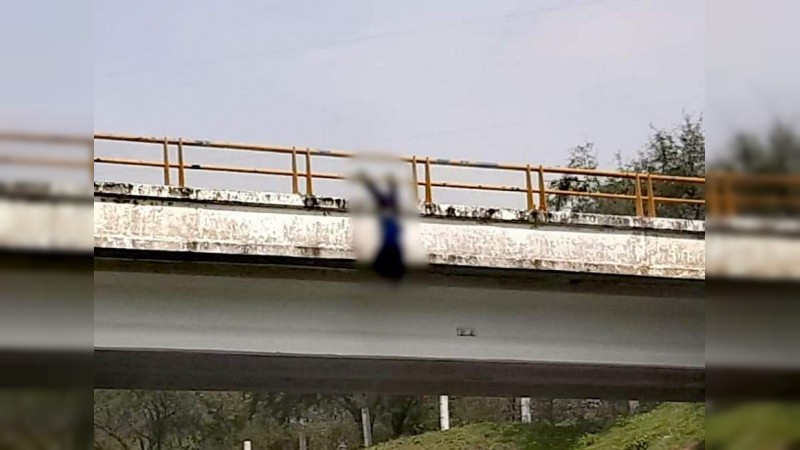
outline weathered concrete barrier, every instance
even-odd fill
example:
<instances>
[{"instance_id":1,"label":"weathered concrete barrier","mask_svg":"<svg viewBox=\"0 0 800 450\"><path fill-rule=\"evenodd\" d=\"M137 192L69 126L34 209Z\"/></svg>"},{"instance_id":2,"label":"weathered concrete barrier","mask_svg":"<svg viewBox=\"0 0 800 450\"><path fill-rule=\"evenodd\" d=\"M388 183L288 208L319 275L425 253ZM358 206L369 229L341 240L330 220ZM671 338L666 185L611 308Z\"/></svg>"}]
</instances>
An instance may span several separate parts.
<instances>
[{"instance_id":1,"label":"weathered concrete barrier","mask_svg":"<svg viewBox=\"0 0 800 450\"><path fill-rule=\"evenodd\" d=\"M709 234L706 242L708 257L706 263L709 277L723 279L744 279L766 281L790 281L797 282L800 278L800 221L795 220L762 218L731 218L709 221Z\"/></svg>"},{"instance_id":2,"label":"weathered concrete barrier","mask_svg":"<svg viewBox=\"0 0 800 450\"><path fill-rule=\"evenodd\" d=\"M699 221L579 214L544 213L450 205L422 205L418 232L427 261L432 264L464 267L574 272L699 280L705 277L704 223ZM354 260L353 225L345 199L307 198L299 195L212 190L112 183L95 183L94 248L121 251L153 251L316 259L322 264L327 260Z\"/></svg>"},{"instance_id":3,"label":"weathered concrete barrier","mask_svg":"<svg viewBox=\"0 0 800 450\"><path fill-rule=\"evenodd\" d=\"M90 253L92 249L92 236L93 208L90 186L68 185L51 185L20 183L13 184L0 184L0 250L11 251L46 251Z\"/></svg>"}]
</instances>

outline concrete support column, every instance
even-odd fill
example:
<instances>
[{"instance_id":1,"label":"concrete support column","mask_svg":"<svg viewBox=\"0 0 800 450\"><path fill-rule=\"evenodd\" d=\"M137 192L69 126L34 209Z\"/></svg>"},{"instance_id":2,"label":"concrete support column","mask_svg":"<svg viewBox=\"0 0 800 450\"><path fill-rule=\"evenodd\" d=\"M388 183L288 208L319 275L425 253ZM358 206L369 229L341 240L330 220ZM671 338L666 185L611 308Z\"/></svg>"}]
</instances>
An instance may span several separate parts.
<instances>
[{"instance_id":1,"label":"concrete support column","mask_svg":"<svg viewBox=\"0 0 800 450\"><path fill-rule=\"evenodd\" d=\"M308 450L308 442L306 433L305 429L306 423L305 419L301 418L299 421L300 425L300 431L298 439L299 440L298 445L300 450Z\"/></svg>"},{"instance_id":2,"label":"concrete support column","mask_svg":"<svg viewBox=\"0 0 800 450\"><path fill-rule=\"evenodd\" d=\"M531 413L531 397L520 397L521 422L523 423L530 424L532 420Z\"/></svg>"},{"instance_id":3,"label":"concrete support column","mask_svg":"<svg viewBox=\"0 0 800 450\"><path fill-rule=\"evenodd\" d=\"M449 430L450 426L449 409L449 399L447 395L440 395L440 426L441 430Z\"/></svg>"},{"instance_id":4,"label":"concrete support column","mask_svg":"<svg viewBox=\"0 0 800 450\"><path fill-rule=\"evenodd\" d=\"M372 446L372 434L369 408L365 407L361 408L362 428L363 433L364 447L367 448Z\"/></svg>"}]
</instances>

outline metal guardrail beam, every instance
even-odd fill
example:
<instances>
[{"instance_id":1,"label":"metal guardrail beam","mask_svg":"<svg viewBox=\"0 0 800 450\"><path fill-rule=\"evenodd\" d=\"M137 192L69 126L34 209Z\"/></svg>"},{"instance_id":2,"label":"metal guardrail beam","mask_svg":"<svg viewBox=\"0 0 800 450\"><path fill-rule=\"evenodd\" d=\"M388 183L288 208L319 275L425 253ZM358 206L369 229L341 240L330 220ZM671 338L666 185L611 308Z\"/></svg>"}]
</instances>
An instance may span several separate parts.
<instances>
[{"instance_id":1,"label":"metal guardrail beam","mask_svg":"<svg viewBox=\"0 0 800 450\"><path fill-rule=\"evenodd\" d=\"M673 198L654 195L653 182L676 182L702 185L706 181L702 178L632 173L626 172L539 166L532 169L530 165L496 163L411 156L381 157L411 164L413 184L424 189L426 203L433 203L433 188L443 188L501 192L523 192L527 194L528 209L547 211L547 195L558 195L635 201L640 215L646 210L649 216L655 217L657 203L680 203L700 206L706 202L702 199ZM137 136L102 133L96 133L95 140L163 145L164 149L164 161L146 161L116 158L95 158L94 162L100 164L113 164L164 168L164 184L170 184L169 170L178 169L180 187L185 185L185 170L195 170L285 176L292 178L292 192L299 193L297 180L302 177L306 182L305 194L313 195L313 179L345 180L346 176L334 173L312 172L311 167L311 158L353 158L360 155L350 151L254 144L234 142L195 140L178 138ZM201 164L191 164L185 167L180 161L177 166L170 162L167 149L170 145L178 147L179 161L184 157L184 147L200 147L210 149L262 152L291 155L291 170L271 169L262 169ZM525 187L438 181L432 181L431 169L434 165L441 166L525 172L526 178ZM618 178L631 180L640 185L635 195L550 189L546 186L544 178L545 174L574 175ZM298 152L305 158L305 173L298 170ZM424 180L418 180L418 167L422 163L424 170ZM533 171L537 172L537 183L534 187ZM641 185L646 180L647 186L643 192ZM534 193L538 199L538 208L534 200Z\"/></svg>"},{"instance_id":2,"label":"metal guardrail beam","mask_svg":"<svg viewBox=\"0 0 800 450\"><path fill-rule=\"evenodd\" d=\"M424 203L433 203L433 188L525 193L528 210L548 211L548 196L566 196L633 201L637 215L656 217L658 204L709 205L709 214L735 214L739 206L768 205L780 205L800 207L800 199L792 197L784 198L762 198L757 196L737 195L734 186L761 185L800 187L800 177L783 175L757 175L709 173L708 177L694 177L615 171L473 161L411 156L381 156L379 157L410 164L413 185L424 188ZM312 171L312 159L323 158L349 159L363 155L349 151L246 143L104 133L95 133L92 139L74 136L0 132L0 141L33 142L56 144L73 144L93 146L95 141L106 141L149 144L162 148L162 160L142 160L113 157L93 157L91 161L50 157L12 156L0 156L0 164L92 168L97 164L122 165L163 169L163 184L171 185L170 171L178 171L178 186L186 186L186 172L190 170L291 177L291 192L300 194L299 179L305 179L305 195L314 195L314 179L346 180L345 174ZM245 151L287 155L291 157L290 169L271 169L208 164L190 164L185 159L187 148L200 148L233 151ZM523 185L493 185L432 180L431 166L440 166L520 172L526 177ZM554 189L547 187L545 175L567 175L612 178L631 182L633 193L625 194ZM708 187L707 199L697 198L670 197L656 194L655 183L678 183ZM177 147L178 161L170 161L169 147ZM423 166L423 177L419 179L419 165ZM303 171L297 158L304 159Z\"/></svg>"}]
</instances>

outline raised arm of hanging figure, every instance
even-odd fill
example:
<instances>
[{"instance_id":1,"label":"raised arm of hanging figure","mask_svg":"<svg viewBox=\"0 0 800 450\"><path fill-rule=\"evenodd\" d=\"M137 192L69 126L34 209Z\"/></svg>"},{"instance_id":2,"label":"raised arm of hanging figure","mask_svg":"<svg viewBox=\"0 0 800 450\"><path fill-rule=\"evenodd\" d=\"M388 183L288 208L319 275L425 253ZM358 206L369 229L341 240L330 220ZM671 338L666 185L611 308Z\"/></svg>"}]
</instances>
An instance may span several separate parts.
<instances>
[{"instance_id":1,"label":"raised arm of hanging figure","mask_svg":"<svg viewBox=\"0 0 800 450\"><path fill-rule=\"evenodd\" d=\"M400 214L399 194L397 181L392 175L388 179L388 190L387 194L385 198L386 203L386 208L390 210L392 214L396 216Z\"/></svg>"},{"instance_id":2,"label":"raised arm of hanging figure","mask_svg":"<svg viewBox=\"0 0 800 450\"><path fill-rule=\"evenodd\" d=\"M399 214L399 207L397 199L397 189L396 184L393 179L389 179L389 188L387 193L382 193L374 181L363 173L356 177L363 183L370 194L378 209L382 211L387 211L394 215Z\"/></svg>"},{"instance_id":3,"label":"raised arm of hanging figure","mask_svg":"<svg viewBox=\"0 0 800 450\"><path fill-rule=\"evenodd\" d=\"M370 195L378 207L382 207L383 200L383 196L372 179L365 175L361 177L362 184L363 183L368 191L369 191Z\"/></svg>"}]
</instances>

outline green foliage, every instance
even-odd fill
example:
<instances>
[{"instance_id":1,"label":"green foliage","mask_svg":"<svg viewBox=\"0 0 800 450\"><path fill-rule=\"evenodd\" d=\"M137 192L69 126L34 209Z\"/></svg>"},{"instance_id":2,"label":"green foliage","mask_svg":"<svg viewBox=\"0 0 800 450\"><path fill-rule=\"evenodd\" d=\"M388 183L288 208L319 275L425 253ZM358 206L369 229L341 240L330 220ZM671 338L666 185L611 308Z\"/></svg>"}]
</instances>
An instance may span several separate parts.
<instances>
[{"instance_id":1,"label":"green foliage","mask_svg":"<svg viewBox=\"0 0 800 450\"><path fill-rule=\"evenodd\" d=\"M205 422L219 423L209 416L215 412L201 395L193 395L187 392L165 391L99 391L95 392L95 404L94 409L96 437L95 448L137 448L145 450L157 450L173 448L199 448L197 443L212 436L201 435L207 429L201 425ZM136 405L135 409L130 407Z\"/></svg>"},{"instance_id":2,"label":"green foliage","mask_svg":"<svg viewBox=\"0 0 800 450\"><path fill-rule=\"evenodd\" d=\"M374 450L405 450L428 449L457 450L517 450L565 450L572 449L583 433L579 428L570 426L555 426L541 423L529 425L503 423L480 423L452 429L445 432L431 432L416 436L403 438L378 445Z\"/></svg>"},{"instance_id":3,"label":"green foliage","mask_svg":"<svg viewBox=\"0 0 800 450\"><path fill-rule=\"evenodd\" d=\"M791 127L782 123L776 123L764 137L751 133L741 133L734 137L733 141L729 144L722 155L716 159L712 165L716 169L723 169L745 173L762 174L795 174L800 173L800 135Z\"/></svg>"},{"instance_id":4,"label":"green foliage","mask_svg":"<svg viewBox=\"0 0 800 450\"><path fill-rule=\"evenodd\" d=\"M574 175L569 174L551 182L548 189L555 190L577 192L601 192L602 184L598 177ZM598 203L594 198L579 196L551 195L548 202L552 209L588 213L598 213ZM598 169L597 154L592 143L586 143L570 149L567 167L574 169Z\"/></svg>"},{"instance_id":5,"label":"green foliage","mask_svg":"<svg viewBox=\"0 0 800 450\"><path fill-rule=\"evenodd\" d=\"M583 442L583 447L587 450L682 450L704 440L705 432L705 406L701 404L665 404L648 413L635 416L619 422L604 432L591 436L586 437Z\"/></svg>"},{"instance_id":6,"label":"green foliage","mask_svg":"<svg viewBox=\"0 0 800 450\"><path fill-rule=\"evenodd\" d=\"M452 396L450 400L451 425L455 427L470 424L485 422L513 422L517 417L519 413L519 407L514 398L509 398L461 397ZM438 423L435 423L433 429L438 429ZM438 402L436 406L438 409Z\"/></svg>"},{"instance_id":7,"label":"green foliage","mask_svg":"<svg viewBox=\"0 0 800 450\"><path fill-rule=\"evenodd\" d=\"M707 434L706 441L708 449L742 450L751 449L791 449L800 447L800 404L794 403L752 403L721 410L714 414L710 414L707 421Z\"/></svg>"},{"instance_id":8,"label":"green foliage","mask_svg":"<svg viewBox=\"0 0 800 450\"><path fill-rule=\"evenodd\" d=\"M305 395L258 392L222 392L97 390L95 394L95 449L138 449L142 450L181 449L221 449L240 448L242 440L249 439L257 443L260 449L283 449L295 447L301 435L305 436L311 448L335 448L342 444L349 448L358 448L361 441L361 407L370 408L374 440L380 441L411 434L417 434L436 425L434 404L429 399L413 396L385 396L369 394L328 395Z\"/></svg>"},{"instance_id":9,"label":"green foliage","mask_svg":"<svg viewBox=\"0 0 800 450\"><path fill-rule=\"evenodd\" d=\"M627 160L617 155L618 171L663 175L701 177L706 176L705 138L702 117L686 116L681 123L670 129L654 129L648 141L635 156ZM790 127L778 122L765 136L749 133L741 133L728 143L708 167L710 169L762 175L784 175L800 173L800 135ZM737 207L738 212L774 215L798 215L798 209L792 206L800 195L800 185L766 183L762 184L738 184L731 188L739 197L768 198L773 200L761 206L742 204ZM550 195L548 199L551 210L622 215L636 215L635 201L581 196ZM601 178L582 175L565 175L549 183L549 190L635 195L634 181L630 179ZM702 199L706 196L705 186L678 182L666 182L655 180L653 186L654 196L689 199ZM691 219L705 218L705 207L701 205L656 202L657 216ZM597 169L597 152L591 143L585 143L570 150L566 166L578 169ZM648 183L646 177L641 182L642 195L648 196ZM727 187L715 186L718 195Z\"/></svg>"},{"instance_id":10,"label":"green foliage","mask_svg":"<svg viewBox=\"0 0 800 450\"><path fill-rule=\"evenodd\" d=\"M797 175L800 171L800 136L793 128L777 122L765 136L748 133L742 133L736 136L721 156L715 159L710 168L717 170L762 175ZM771 199L770 202L759 205L741 204L736 207L737 212L773 216L796 216L800 211L796 205L796 200L800 195L800 186L795 184L756 183L758 184L740 184L718 187L719 192L727 189L740 197Z\"/></svg>"},{"instance_id":11,"label":"green foliage","mask_svg":"<svg viewBox=\"0 0 800 450\"><path fill-rule=\"evenodd\" d=\"M702 119L686 116L680 125L672 129L654 129L650 139L634 158L624 162L618 154L618 171L668 175L701 177L705 175L705 139ZM549 201L554 210L565 210L584 213L598 213L624 215L636 215L634 200L624 200L556 195L551 195ZM591 176L566 175L551 182L549 188L565 191L635 195L634 181L629 179L599 178ZM654 196L691 199L702 199L705 193L702 185L655 181L653 185ZM705 213L703 206L695 205L657 203L657 216L662 217L701 219ZM597 155L592 143L587 143L571 149L567 164L570 168L597 169ZM642 183L642 194L648 195L646 179Z\"/></svg>"},{"instance_id":12,"label":"green foliage","mask_svg":"<svg viewBox=\"0 0 800 450\"><path fill-rule=\"evenodd\" d=\"M83 389L21 388L0 389L0 450L53 449L78 449L89 448L92 442L91 423L91 398Z\"/></svg>"},{"instance_id":13,"label":"green foliage","mask_svg":"<svg viewBox=\"0 0 800 450\"><path fill-rule=\"evenodd\" d=\"M361 408L369 408L374 442L379 443L438 430L438 396L394 396L370 394L321 395L302 395L260 392L171 392L153 391L97 390L94 397L95 448L112 450L137 449L223 449L240 448L242 440L251 439L261 450L296 448L301 435L305 437L310 448L359 448L362 442L361 427ZM547 442L571 436L576 428L584 431L600 429L616 417L627 415L627 402L608 402L596 400L565 400L531 399L533 418L541 424L524 428L514 423L519 421L519 405L514 398L496 398L451 396L451 424L456 427L485 422L493 422L478 429L493 431L504 442L519 447L518 442ZM536 430L547 430L543 435Z\"/></svg>"},{"instance_id":14,"label":"green foliage","mask_svg":"<svg viewBox=\"0 0 800 450\"><path fill-rule=\"evenodd\" d=\"M443 432L431 432L416 436L403 438L377 445L375 450L417 450L433 448L441 450L483 449L504 450L684 450L704 441L704 404L665 404L647 413L620 420L608 429L595 434L588 433L581 427L573 425L536 423L530 425L503 423L484 423L468 425Z\"/></svg>"}]
</instances>

